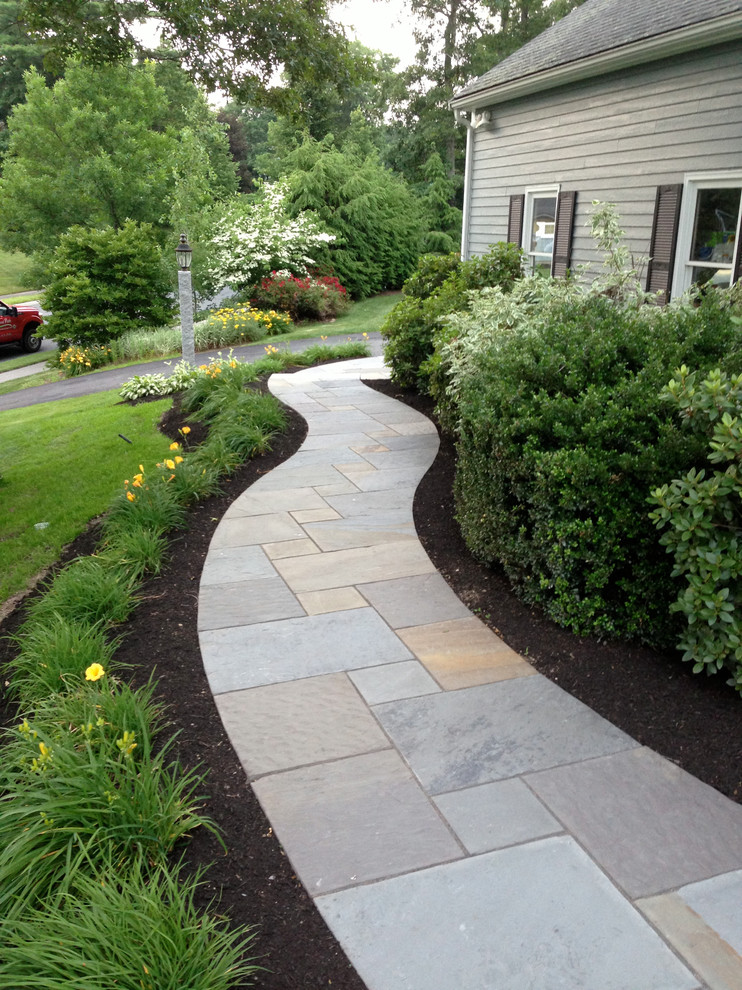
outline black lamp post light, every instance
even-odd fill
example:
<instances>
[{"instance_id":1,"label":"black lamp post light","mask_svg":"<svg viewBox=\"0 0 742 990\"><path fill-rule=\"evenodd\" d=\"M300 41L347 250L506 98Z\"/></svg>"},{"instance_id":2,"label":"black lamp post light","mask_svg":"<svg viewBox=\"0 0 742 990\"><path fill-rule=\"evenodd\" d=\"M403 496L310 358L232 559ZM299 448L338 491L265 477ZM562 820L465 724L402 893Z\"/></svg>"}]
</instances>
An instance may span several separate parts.
<instances>
[{"instance_id":1,"label":"black lamp post light","mask_svg":"<svg viewBox=\"0 0 742 990\"><path fill-rule=\"evenodd\" d=\"M195 365L195 350L193 320L193 300L191 274L190 268L192 259L192 251L185 234L181 234L178 246L175 251L178 265L178 277L182 346L182 359L192 365Z\"/></svg>"}]
</instances>

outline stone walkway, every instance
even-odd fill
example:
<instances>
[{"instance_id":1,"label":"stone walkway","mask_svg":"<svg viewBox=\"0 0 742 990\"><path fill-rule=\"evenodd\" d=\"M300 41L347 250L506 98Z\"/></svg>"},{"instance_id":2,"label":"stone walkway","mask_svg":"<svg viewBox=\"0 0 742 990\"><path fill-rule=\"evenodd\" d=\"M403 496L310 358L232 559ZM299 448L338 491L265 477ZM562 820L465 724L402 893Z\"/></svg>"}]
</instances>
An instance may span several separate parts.
<instances>
[{"instance_id":1,"label":"stone walkway","mask_svg":"<svg viewBox=\"0 0 742 990\"><path fill-rule=\"evenodd\" d=\"M621 732L538 673L465 609L434 568L417 540L411 515L414 490L438 451L436 428L417 412L364 386L358 377L386 376L380 357L272 377L271 390L308 420L310 432L299 452L236 499L217 529L203 570L198 607L202 657L221 717L255 791L296 871L370 990L739 990L742 986L742 808Z\"/></svg>"}]
</instances>

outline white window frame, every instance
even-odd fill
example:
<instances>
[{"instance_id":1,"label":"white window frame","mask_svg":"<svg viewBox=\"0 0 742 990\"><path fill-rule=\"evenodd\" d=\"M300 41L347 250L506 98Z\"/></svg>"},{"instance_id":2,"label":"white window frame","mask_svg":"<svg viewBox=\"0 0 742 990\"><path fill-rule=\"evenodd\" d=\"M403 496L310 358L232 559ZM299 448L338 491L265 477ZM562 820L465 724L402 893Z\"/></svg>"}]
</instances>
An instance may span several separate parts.
<instances>
[{"instance_id":1,"label":"white window frame","mask_svg":"<svg viewBox=\"0 0 742 990\"><path fill-rule=\"evenodd\" d=\"M687 174L684 182L678 230L672 288L672 298L680 297L692 284L693 268L705 267L704 262L690 261L690 254L692 247L698 192L704 189L742 187L742 171L736 170ZM735 238L735 253L738 248L742 225L742 200L741 202Z\"/></svg>"},{"instance_id":2,"label":"white window frame","mask_svg":"<svg viewBox=\"0 0 742 990\"><path fill-rule=\"evenodd\" d=\"M553 249L551 255L538 254L530 250L534 199L552 195L555 199L555 229L559 203L560 185L550 184L539 186L530 186L525 189L525 197L521 245L527 260L526 264L527 272L534 274L536 267L536 259L548 260L553 266Z\"/></svg>"}]
</instances>

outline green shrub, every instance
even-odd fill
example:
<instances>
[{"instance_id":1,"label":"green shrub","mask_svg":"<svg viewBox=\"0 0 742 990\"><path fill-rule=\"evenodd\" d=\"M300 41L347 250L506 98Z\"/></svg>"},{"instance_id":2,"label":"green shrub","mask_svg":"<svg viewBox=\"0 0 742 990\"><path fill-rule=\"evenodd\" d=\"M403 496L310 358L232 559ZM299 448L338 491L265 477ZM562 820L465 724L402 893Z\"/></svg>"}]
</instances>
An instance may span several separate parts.
<instances>
[{"instance_id":1,"label":"green shrub","mask_svg":"<svg viewBox=\"0 0 742 990\"><path fill-rule=\"evenodd\" d=\"M690 360L698 367L739 363L739 334L726 293L712 293L695 307L618 306L604 295L584 295L575 288L555 287L558 301L548 304L549 282L534 290L543 304L516 307L522 319L514 324L493 316L491 328L483 328L477 311L456 318L456 340L448 344L450 420L456 424L459 465L456 480L457 514L468 545L481 560L501 563L514 586L527 601L541 604L555 621L575 631L667 644L675 637L668 606L677 593L666 555L660 549L644 508L646 491L698 463L703 454L702 441L682 431L658 396L670 369ZM493 292L488 299L494 310L506 297Z\"/></svg>"},{"instance_id":2,"label":"green shrub","mask_svg":"<svg viewBox=\"0 0 742 990\"><path fill-rule=\"evenodd\" d=\"M205 821L198 813L194 793L201 779L192 773L183 773L170 757L171 743L153 749L153 723L159 719L148 687L137 692L115 682L105 672L93 683L82 682L75 695L53 697L39 707L34 719L24 719L19 729L8 730L0 776L0 909L4 920L22 916L29 907L40 906L51 894L63 892L79 873L96 875L111 858L122 876L139 860L152 864L163 863L179 838Z\"/></svg>"},{"instance_id":3,"label":"green shrub","mask_svg":"<svg viewBox=\"0 0 742 990\"><path fill-rule=\"evenodd\" d=\"M45 335L65 345L72 342L87 346L103 345L129 331L167 323L172 313L172 280L151 226L127 221L121 229L90 229L79 226L71 227L61 238L50 268L50 280L45 292L45 304L52 312L45 326Z\"/></svg>"},{"instance_id":4,"label":"green shrub","mask_svg":"<svg viewBox=\"0 0 742 990\"><path fill-rule=\"evenodd\" d=\"M715 673L727 667L732 675L729 683L742 693L742 422L742 375L729 377L716 368L696 386L697 375L683 365L662 395L672 401L686 427L709 442L708 464L726 466L721 469L692 468L684 477L654 489L650 501L659 507L649 514L659 530L668 527L659 540L674 557L673 576L684 578L686 584L671 607L685 616L687 628L679 644L684 660L694 662L693 672Z\"/></svg>"},{"instance_id":5,"label":"green shrub","mask_svg":"<svg viewBox=\"0 0 742 990\"><path fill-rule=\"evenodd\" d=\"M425 391L432 367L427 363L434 353L434 337L444 317L469 309L471 292L489 286L497 286L505 293L522 277L522 252L515 246L504 242L495 245L486 255L461 263L455 254L440 256L425 256L419 261L418 269L403 286L403 300L389 313L381 329L385 342L385 360L390 367L392 380L401 386Z\"/></svg>"},{"instance_id":6,"label":"green shrub","mask_svg":"<svg viewBox=\"0 0 742 990\"><path fill-rule=\"evenodd\" d=\"M287 271L279 271L265 277L249 291L251 300L254 305L265 309L285 311L294 321L322 321L333 319L347 311L350 303L346 290L333 275L316 275L296 276ZM274 329L273 334L285 331Z\"/></svg>"},{"instance_id":7,"label":"green shrub","mask_svg":"<svg viewBox=\"0 0 742 990\"><path fill-rule=\"evenodd\" d=\"M88 666L96 662L100 663L107 669L115 669L112 659L119 642L105 635L103 623L84 624L65 618L58 614L52 614L43 621L28 624L15 641L20 648L12 663L5 668L9 695L18 698L24 710L33 707L51 694L66 691L68 684L79 685Z\"/></svg>"}]
</instances>

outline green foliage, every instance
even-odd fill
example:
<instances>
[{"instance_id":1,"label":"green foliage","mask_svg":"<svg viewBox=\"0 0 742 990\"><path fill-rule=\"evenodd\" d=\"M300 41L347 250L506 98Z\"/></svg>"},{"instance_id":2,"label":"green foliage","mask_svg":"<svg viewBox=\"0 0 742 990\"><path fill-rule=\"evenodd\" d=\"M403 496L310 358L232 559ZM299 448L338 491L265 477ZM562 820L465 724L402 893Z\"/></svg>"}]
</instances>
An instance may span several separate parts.
<instances>
[{"instance_id":1,"label":"green foliage","mask_svg":"<svg viewBox=\"0 0 742 990\"><path fill-rule=\"evenodd\" d=\"M121 229L88 230L79 226L73 227L62 236L50 269L50 281L45 296L45 303L53 312L46 323L45 335L60 342L74 341L83 345L102 345L130 330L166 323L171 315L171 275L162 257L151 227L127 221Z\"/></svg>"},{"instance_id":2,"label":"green foliage","mask_svg":"<svg viewBox=\"0 0 742 990\"><path fill-rule=\"evenodd\" d=\"M96 877L78 876L64 898L56 899L42 909L32 911L5 928L3 958L0 962L0 988L43 987L47 990L96 990L104 986L150 990L188 986L189 990L223 990L246 983L258 967L245 960L254 936L244 929L230 930L223 919L201 914L194 903L200 875L188 877L179 868L147 870L139 860L128 874L122 877L112 863Z\"/></svg>"},{"instance_id":3,"label":"green foliage","mask_svg":"<svg viewBox=\"0 0 742 990\"><path fill-rule=\"evenodd\" d=\"M388 289L399 288L417 261L420 224L418 205L405 183L382 165L375 154L362 155L350 144L342 149L335 147L330 136L321 143L308 138L293 152L287 156L286 167L290 172L291 202L296 215L310 210L335 237L335 241L320 246L313 259L333 272L354 298L361 299Z\"/></svg>"},{"instance_id":4,"label":"green foliage","mask_svg":"<svg viewBox=\"0 0 742 990\"><path fill-rule=\"evenodd\" d=\"M739 334L726 293L712 294L697 307L621 307L602 295L585 294L570 284L530 278L508 298L496 291L482 294L481 306L452 320L452 339L442 347L442 359L448 362L449 422L456 426L459 461L456 482L457 515L468 545L481 560L501 563L514 586L527 601L541 604L552 619L574 631L667 644L674 635L668 607L676 592L666 555L661 552L644 509L644 492L699 461L703 444L679 429L659 395L668 368L689 360L699 367L740 364ZM491 308L485 322L482 310Z\"/></svg>"},{"instance_id":5,"label":"green foliage","mask_svg":"<svg viewBox=\"0 0 742 990\"><path fill-rule=\"evenodd\" d=\"M697 385L697 373L682 365L662 395L672 402L685 426L708 443L707 461L718 468L693 468L683 477L653 489L650 502L658 506L649 515L659 529L667 529L659 540L674 557L673 577L683 578L686 584L671 608L685 616L688 628L678 644L686 661L693 661L695 673L705 669L710 675L727 667L731 674L730 684L742 693L742 424L742 375L730 376L715 368Z\"/></svg>"},{"instance_id":6,"label":"green foliage","mask_svg":"<svg viewBox=\"0 0 742 990\"><path fill-rule=\"evenodd\" d=\"M68 683L76 686L81 683L86 669L94 662L100 663L107 669L113 669L112 658L118 643L105 635L103 623L81 624L73 619L54 613L42 621L29 623L15 641L20 648L12 663L4 668L11 696L17 697L23 710L29 710L50 694L64 692Z\"/></svg>"},{"instance_id":7,"label":"green foliage","mask_svg":"<svg viewBox=\"0 0 742 990\"><path fill-rule=\"evenodd\" d=\"M37 72L28 74L26 102L16 106L9 120L10 144L0 183L3 210L0 219L3 239L7 246L29 252L54 246L59 236L73 224L121 227L127 219L157 223L172 189L171 157L178 151L175 134L155 129L167 106L166 93L156 85L152 68L121 67L95 70L73 64L51 89Z\"/></svg>"},{"instance_id":8,"label":"green foliage","mask_svg":"<svg viewBox=\"0 0 742 990\"><path fill-rule=\"evenodd\" d=\"M212 213L208 271L204 275L204 282L213 292L225 287L246 288L273 271L286 269L303 275L324 244L334 239L314 212L308 211L292 211L287 183L280 181L272 185L264 183L256 196L235 198Z\"/></svg>"},{"instance_id":9,"label":"green foliage","mask_svg":"<svg viewBox=\"0 0 742 990\"><path fill-rule=\"evenodd\" d=\"M424 222L427 228L421 240L421 250L425 252L450 253L460 248L463 212L452 204L456 195L456 184L447 173L443 162L438 152L433 152L423 166L423 173L427 186L424 193L422 204Z\"/></svg>"},{"instance_id":10,"label":"green foliage","mask_svg":"<svg viewBox=\"0 0 742 990\"><path fill-rule=\"evenodd\" d=\"M403 387L414 387L424 392L431 369L428 363L434 351L434 335L444 317L469 308L471 291L488 286L498 286L505 294L522 276L522 254L516 246L504 243L495 244L487 254L462 263L456 254L425 256L419 262L418 269L404 285L402 300L389 314L381 330L385 342L385 359L391 368L392 380Z\"/></svg>"},{"instance_id":11,"label":"green foliage","mask_svg":"<svg viewBox=\"0 0 742 990\"><path fill-rule=\"evenodd\" d=\"M284 307L276 306L267 297L256 299L256 306L248 306L224 307L211 313L203 326L199 327L198 341L206 339L210 342L201 348L227 346L257 341L268 335L276 335L290 332L292 328L292 317L285 312L277 312Z\"/></svg>"},{"instance_id":12,"label":"green foliage","mask_svg":"<svg viewBox=\"0 0 742 990\"><path fill-rule=\"evenodd\" d=\"M34 600L29 609L29 622L45 622L52 617L59 617L70 623L92 626L102 623L107 626L125 621L135 606L134 595L136 584L132 577L123 569L107 567L98 558L82 557L75 560L56 575L43 596Z\"/></svg>"},{"instance_id":13,"label":"green foliage","mask_svg":"<svg viewBox=\"0 0 742 990\"><path fill-rule=\"evenodd\" d=\"M326 0L305 4L287 0L179 0L106 0L20 0L22 11L30 29L47 43L49 63L62 66L73 56L93 65L112 63L127 65L135 58L161 58L164 54L148 47L137 30L138 21L160 22L170 50L169 57L177 64L187 65L193 77L210 90L222 89L250 104L293 108L296 96L291 86L300 80L340 80L348 73L347 44L341 30L329 18ZM279 66L283 72L281 85L273 83Z\"/></svg>"},{"instance_id":14,"label":"green foliage","mask_svg":"<svg viewBox=\"0 0 742 990\"><path fill-rule=\"evenodd\" d=\"M161 865L178 840L205 820L198 814L194 793L200 781L194 773L183 773L170 756L171 744L153 748L153 721L156 717L148 687L137 692L111 681L108 675L88 686L84 680L75 695L64 697L53 696L40 705L34 718L7 732L0 783L0 909L6 924L69 888L79 874L96 876L111 861L122 876L138 861Z\"/></svg>"}]
</instances>

